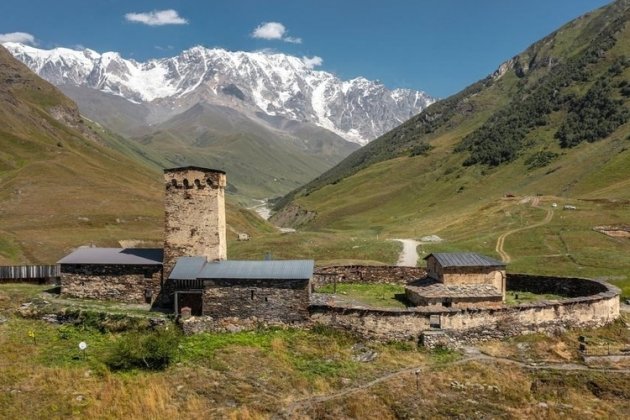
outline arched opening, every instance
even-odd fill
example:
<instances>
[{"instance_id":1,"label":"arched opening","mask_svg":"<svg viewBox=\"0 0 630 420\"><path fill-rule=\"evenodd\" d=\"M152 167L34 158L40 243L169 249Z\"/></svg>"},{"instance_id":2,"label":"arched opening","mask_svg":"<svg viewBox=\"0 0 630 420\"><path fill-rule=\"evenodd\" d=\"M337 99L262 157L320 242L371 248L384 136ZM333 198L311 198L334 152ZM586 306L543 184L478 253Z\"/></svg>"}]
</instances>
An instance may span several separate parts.
<instances>
[{"instance_id":1,"label":"arched opening","mask_svg":"<svg viewBox=\"0 0 630 420\"><path fill-rule=\"evenodd\" d=\"M176 179L172 179L171 182L171 186L175 188L179 187L178 186L177 180Z\"/></svg>"},{"instance_id":2,"label":"arched opening","mask_svg":"<svg viewBox=\"0 0 630 420\"><path fill-rule=\"evenodd\" d=\"M183 183L185 189L189 189L190 187L189 182L186 178L185 180L184 178Z\"/></svg>"},{"instance_id":3,"label":"arched opening","mask_svg":"<svg viewBox=\"0 0 630 420\"><path fill-rule=\"evenodd\" d=\"M194 182L195 186L198 188L203 188L199 179L195 179Z\"/></svg>"},{"instance_id":4,"label":"arched opening","mask_svg":"<svg viewBox=\"0 0 630 420\"><path fill-rule=\"evenodd\" d=\"M214 183L212 179L211 178L207 178L206 181L207 185L211 187L214 187Z\"/></svg>"}]
</instances>

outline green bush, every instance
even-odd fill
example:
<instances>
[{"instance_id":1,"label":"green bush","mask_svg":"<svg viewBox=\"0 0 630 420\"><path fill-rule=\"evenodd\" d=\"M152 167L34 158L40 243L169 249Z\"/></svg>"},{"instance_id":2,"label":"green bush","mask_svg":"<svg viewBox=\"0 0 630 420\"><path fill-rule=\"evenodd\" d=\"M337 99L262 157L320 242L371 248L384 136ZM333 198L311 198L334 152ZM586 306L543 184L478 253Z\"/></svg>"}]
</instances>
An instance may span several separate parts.
<instances>
[{"instance_id":1,"label":"green bush","mask_svg":"<svg viewBox=\"0 0 630 420\"><path fill-rule=\"evenodd\" d=\"M135 369L158 370L166 368L176 355L180 340L180 336L179 332L172 328L171 329L165 328L165 329L153 331L149 333L133 333L122 336L114 345L105 362L108 367L113 370L126 370Z\"/></svg>"},{"instance_id":2,"label":"green bush","mask_svg":"<svg viewBox=\"0 0 630 420\"><path fill-rule=\"evenodd\" d=\"M528 157L524 162L528 169L533 169L538 168L545 167L559 156L557 153L548 151L540 151Z\"/></svg>"}]
</instances>

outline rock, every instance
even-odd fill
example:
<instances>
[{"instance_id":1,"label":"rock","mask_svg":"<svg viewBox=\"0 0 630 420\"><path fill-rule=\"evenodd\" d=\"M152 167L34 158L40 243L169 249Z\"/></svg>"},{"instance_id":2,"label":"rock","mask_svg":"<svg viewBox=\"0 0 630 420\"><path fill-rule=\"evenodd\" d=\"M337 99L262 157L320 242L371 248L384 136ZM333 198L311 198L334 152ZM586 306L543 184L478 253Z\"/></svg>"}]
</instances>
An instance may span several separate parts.
<instances>
[{"instance_id":1,"label":"rock","mask_svg":"<svg viewBox=\"0 0 630 420\"><path fill-rule=\"evenodd\" d=\"M536 405L540 408L546 408L544 409L548 408L548 404L545 402L541 402Z\"/></svg>"},{"instance_id":2,"label":"rock","mask_svg":"<svg viewBox=\"0 0 630 420\"><path fill-rule=\"evenodd\" d=\"M61 322L59 318L56 314L47 314L41 317L41 319L43 321L55 324L61 324Z\"/></svg>"},{"instance_id":3,"label":"rock","mask_svg":"<svg viewBox=\"0 0 630 420\"><path fill-rule=\"evenodd\" d=\"M9 320L6 317L0 316L0 324L6 323Z\"/></svg>"},{"instance_id":4,"label":"rock","mask_svg":"<svg viewBox=\"0 0 630 420\"><path fill-rule=\"evenodd\" d=\"M182 390L184 387L184 385L178 385L176 388L176 389L178 392Z\"/></svg>"},{"instance_id":5,"label":"rock","mask_svg":"<svg viewBox=\"0 0 630 420\"><path fill-rule=\"evenodd\" d=\"M86 398L82 395L77 395L75 398L75 400L80 402L84 400Z\"/></svg>"},{"instance_id":6,"label":"rock","mask_svg":"<svg viewBox=\"0 0 630 420\"><path fill-rule=\"evenodd\" d=\"M378 353L370 349L362 343L358 343L353 346L351 350L355 353L352 357L354 361L362 362L365 363L374 361L378 357Z\"/></svg>"},{"instance_id":7,"label":"rock","mask_svg":"<svg viewBox=\"0 0 630 420\"><path fill-rule=\"evenodd\" d=\"M340 380L343 385L348 385L352 383L351 379L347 378L341 378Z\"/></svg>"},{"instance_id":8,"label":"rock","mask_svg":"<svg viewBox=\"0 0 630 420\"><path fill-rule=\"evenodd\" d=\"M429 236L424 236L419 239L423 242L434 242L432 243L442 242L443 240L442 238L436 235L427 235Z\"/></svg>"}]
</instances>

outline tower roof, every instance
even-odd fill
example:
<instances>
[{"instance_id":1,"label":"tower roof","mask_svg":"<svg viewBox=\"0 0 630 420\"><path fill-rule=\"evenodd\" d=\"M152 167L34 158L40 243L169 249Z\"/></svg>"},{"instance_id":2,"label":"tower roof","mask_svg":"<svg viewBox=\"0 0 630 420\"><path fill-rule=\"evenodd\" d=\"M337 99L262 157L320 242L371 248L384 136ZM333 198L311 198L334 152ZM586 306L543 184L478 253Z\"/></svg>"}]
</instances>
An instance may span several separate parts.
<instances>
[{"instance_id":1,"label":"tower roof","mask_svg":"<svg viewBox=\"0 0 630 420\"><path fill-rule=\"evenodd\" d=\"M179 171L192 170L196 170L204 172L226 174L226 172L222 170L207 168L196 166L182 166L184 167L180 167L170 168L164 169L164 173L179 172Z\"/></svg>"}]
</instances>

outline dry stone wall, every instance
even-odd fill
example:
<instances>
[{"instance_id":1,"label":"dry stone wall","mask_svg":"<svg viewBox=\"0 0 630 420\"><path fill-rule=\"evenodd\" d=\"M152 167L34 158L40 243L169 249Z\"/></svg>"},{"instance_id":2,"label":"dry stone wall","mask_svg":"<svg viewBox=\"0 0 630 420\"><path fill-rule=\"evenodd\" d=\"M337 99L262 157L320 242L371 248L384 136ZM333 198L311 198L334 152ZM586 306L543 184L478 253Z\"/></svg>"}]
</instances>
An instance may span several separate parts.
<instances>
[{"instance_id":1,"label":"dry stone wall","mask_svg":"<svg viewBox=\"0 0 630 420\"><path fill-rule=\"evenodd\" d=\"M443 331L436 336L450 345L460 345L464 343L537 332L553 332L559 329L579 327L599 327L619 318L619 290L611 285L593 280L566 278L557 278L517 275L510 281L512 275L508 275L508 287L518 285L520 291L529 285L542 288L541 284L547 285L540 291L546 293L552 288L569 291L574 296L560 301L541 302L496 308L483 308L467 309L447 308L435 309L418 307L388 310L338 306L319 304L311 306L311 321L344 329L372 339L383 340L420 340L426 331Z\"/></svg>"},{"instance_id":2,"label":"dry stone wall","mask_svg":"<svg viewBox=\"0 0 630 420\"><path fill-rule=\"evenodd\" d=\"M154 304L161 294L162 274L161 266L149 265L145 266L129 265L61 265L61 294L68 297L118 301L128 303L150 303Z\"/></svg>"},{"instance_id":3,"label":"dry stone wall","mask_svg":"<svg viewBox=\"0 0 630 420\"><path fill-rule=\"evenodd\" d=\"M336 282L340 283L382 283L405 284L423 277L427 274L424 268L416 267L382 266L374 266L353 265L349 266L336 266L318 267L316 268L312 282L314 289L329 284Z\"/></svg>"}]
</instances>

